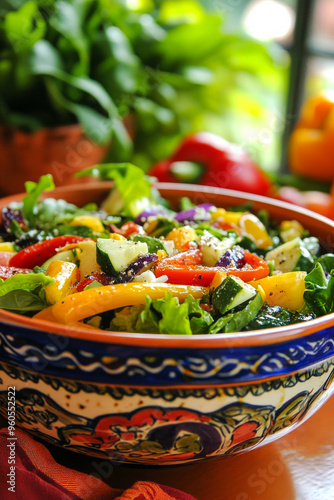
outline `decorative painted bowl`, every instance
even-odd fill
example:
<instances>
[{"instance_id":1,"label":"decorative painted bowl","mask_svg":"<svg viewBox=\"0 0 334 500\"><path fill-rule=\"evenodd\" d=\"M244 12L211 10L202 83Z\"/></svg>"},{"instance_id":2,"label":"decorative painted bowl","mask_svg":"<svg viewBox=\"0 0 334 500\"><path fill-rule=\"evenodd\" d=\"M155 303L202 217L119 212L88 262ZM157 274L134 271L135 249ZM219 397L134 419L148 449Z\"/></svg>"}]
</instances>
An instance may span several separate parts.
<instances>
[{"instance_id":1,"label":"decorative painted bowl","mask_svg":"<svg viewBox=\"0 0 334 500\"><path fill-rule=\"evenodd\" d=\"M235 454L272 441L293 429L319 408L334 391L334 314L304 323L252 332L190 337L80 330L24 317L0 310L0 411L7 418L8 396L16 394L16 424L36 436L61 447L103 459L108 458L117 462L162 465L178 464ZM159 188L163 196L175 201L182 196L188 196L198 203L208 201L219 206L232 206L249 201L254 202L254 209L267 209L276 220L297 219L317 237L328 252L334 248L334 223L306 210L297 210L291 205L264 198L216 188L161 184ZM58 188L52 195L80 205L88 201L101 202L111 184L94 183L73 187ZM6 205L17 196L1 200L0 207Z\"/></svg>"}]
</instances>

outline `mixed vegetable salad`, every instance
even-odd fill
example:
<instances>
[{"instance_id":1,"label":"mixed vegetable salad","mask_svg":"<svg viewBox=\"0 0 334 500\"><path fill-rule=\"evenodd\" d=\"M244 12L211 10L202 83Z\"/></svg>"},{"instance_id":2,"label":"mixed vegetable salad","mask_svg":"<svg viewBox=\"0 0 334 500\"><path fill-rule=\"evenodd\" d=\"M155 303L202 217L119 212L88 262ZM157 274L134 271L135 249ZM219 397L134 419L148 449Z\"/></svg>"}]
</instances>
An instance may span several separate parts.
<instances>
[{"instance_id":1,"label":"mixed vegetable salad","mask_svg":"<svg viewBox=\"0 0 334 500\"><path fill-rule=\"evenodd\" d=\"M94 175L104 180L113 178L115 186L99 208L94 202L80 208L63 200L40 195L54 187L51 175L44 175L37 183L27 182L23 202L11 204L2 210L2 241L0 245L0 308L32 317L83 328L97 327L103 330L171 334L211 334L254 330L307 321L334 311L334 254L323 252L317 238L313 236L296 220L286 220L276 224L265 211L254 214L250 205L231 209L218 207L210 203L194 206L188 198L182 198L177 211L173 210L152 185L151 179L145 176L142 170L131 164L105 164L84 171L79 175Z\"/></svg>"}]
</instances>

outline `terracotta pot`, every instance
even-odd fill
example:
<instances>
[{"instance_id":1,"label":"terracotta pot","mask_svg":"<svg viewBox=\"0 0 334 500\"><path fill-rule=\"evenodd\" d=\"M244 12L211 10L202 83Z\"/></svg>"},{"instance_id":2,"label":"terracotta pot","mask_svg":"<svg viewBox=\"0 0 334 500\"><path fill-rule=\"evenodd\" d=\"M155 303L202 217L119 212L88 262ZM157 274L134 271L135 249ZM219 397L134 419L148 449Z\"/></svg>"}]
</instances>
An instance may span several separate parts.
<instances>
[{"instance_id":1,"label":"terracotta pot","mask_svg":"<svg viewBox=\"0 0 334 500\"><path fill-rule=\"evenodd\" d=\"M0 126L0 166L1 170L0 183L0 190L4 193L11 194L24 191L24 183L28 180L37 181L40 176L47 173L52 173L56 186L90 181L90 178L76 180L73 173L103 161L109 148L109 144L101 146L94 143L86 137L80 125L76 124L51 128L45 128L33 133L26 133L8 126Z\"/></svg>"}]
</instances>

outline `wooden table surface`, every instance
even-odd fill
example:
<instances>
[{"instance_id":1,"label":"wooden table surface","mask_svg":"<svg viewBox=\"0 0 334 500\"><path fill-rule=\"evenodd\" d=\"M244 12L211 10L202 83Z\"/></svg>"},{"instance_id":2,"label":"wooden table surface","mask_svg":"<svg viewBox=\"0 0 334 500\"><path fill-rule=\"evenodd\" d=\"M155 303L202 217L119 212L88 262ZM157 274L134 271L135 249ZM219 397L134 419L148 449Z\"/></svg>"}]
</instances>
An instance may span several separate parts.
<instances>
[{"instance_id":1,"label":"wooden table surface","mask_svg":"<svg viewBox=\"0 0 334 500\"><path fill-rule=\"evenodd\" d=\"M53 446L48 447L55 459L63 465L90 474L97 473L111 486L117 488L126 488L138 480L148 480L171 486L190 493L198 500L334 500L334 396L332 396L319 411L298 428L286 436L272 443L242 455L205 463L167 468L137 467L111 464L70 452L65 452Z\"/></svg>"}]
</instances>

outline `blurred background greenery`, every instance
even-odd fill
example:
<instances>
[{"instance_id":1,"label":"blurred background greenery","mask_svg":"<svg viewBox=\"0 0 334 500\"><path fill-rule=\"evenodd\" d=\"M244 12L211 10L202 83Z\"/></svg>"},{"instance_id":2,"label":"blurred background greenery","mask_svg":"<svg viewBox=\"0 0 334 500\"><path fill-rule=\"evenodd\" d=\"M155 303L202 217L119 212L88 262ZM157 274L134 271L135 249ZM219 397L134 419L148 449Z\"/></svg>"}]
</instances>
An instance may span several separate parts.
<instances>
[{"instance_id":1,"label":"blurred background greenery","mask_svg":"<svg viewBox=\"0 0 334 500\"><path fill-rule=\"evenodd\" d=\"M0 123L31 132L40 128L79 122L92 140L101 144L111 140L110 161L131 160L145 169L154 162L169 155L184 135L192 131L209 130L243 146L258 163L269 172L277 172L280 166L282 136L286 123L286 105L290 64L289 49L294 35L296 0L87 0L2 0L0 8ZM309 60L306 93L333 87L333 68L327 58L316 57ZM325 49L333 40L333 26L324 12L334 3L319 0L311 37Z\"/></svg>"}]
</instances>

